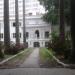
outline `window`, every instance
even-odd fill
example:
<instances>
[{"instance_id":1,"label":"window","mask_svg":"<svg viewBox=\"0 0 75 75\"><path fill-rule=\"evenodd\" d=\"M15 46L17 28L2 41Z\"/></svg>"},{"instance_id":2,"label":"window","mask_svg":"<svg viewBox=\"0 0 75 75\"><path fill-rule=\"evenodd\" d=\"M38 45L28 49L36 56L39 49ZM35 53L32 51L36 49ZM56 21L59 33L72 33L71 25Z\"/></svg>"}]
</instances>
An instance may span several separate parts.
<instances>
[{"instance_id":1,"label":"window","mask_svg":"<svg viewBox=\"0 0 75 75\"><path fill-rule=\"evenodd\" d=\"M45 42L45 47L48 47L49 43L50 42Z\"/></svg>"},{"instance_id":2,"label":"window","mask_svg":"<svg viewBox=\"0 0 75 75\"><path fill-rule=\"evenodd\" d=\"M20 39L21 37L21 32L20 34Z\"/></svg>"},{"instance_id":3,"label":"window","mask_svg":"<svg viewBox=\"0 0 75 75\"><path fill-rule=\"evenodd\" d=\"M39 38L39 31L37 29L35 32L36 37Z\"/></svg>"},{"instance_id":4,"label":"window","mask_svg":"<svg viewBox=\"0 0 75 75\"><path fill-rule=\"evenodd\" d=\"M13 23L13 27L15 27L16 26L14 21Z\"/></svg>"},{"instance_id":5,"label":"window","mask_svg":"<svg viewBox=\"0 0 75 75\"><path fill-rule=\"evenodd\" d=\"M16 38L16 33L13 33L13 38ZM19 37L21 38L21 33L19 33Z\"/></svg>"},{"instance_id":6,"label":"window","mask_svg":"<svg viewBox=\"0 0 75 75\"><path fill-rule=\"evenodd\" d=\"M13 27L17 26L16 25L14 21L13 23ZM19 26L21 26L21 22L19 22Z\"/></svg>"},{"instance_id":7,"label":"window","mask_svg":"<svg viewBox=\"0 0 75 75\"><path fill-rule=\"evenodd\" d=\"M16 38L16 33L13 33L13 38Z\"/></svg>"},{"instance_id":8,"label":"window","mask_svg":"<svg viewBox=\"0 0 75 75\"><path fill-rule=\"evenodd\" d=\"M0 38L3 38L3 33L0 33Z\"/></svg>"},{"instance_id":9,"label":"window","mask_svg":"<svg viewBox=\"0 0 75 75\"><path fill-rule=\"evenodd\" d=\"M33 13L29 13L29 16L33 15L31 14Z\"/></svg>"},{"instance_id":10,"label":"window","mask_svg":"<svg viewBox=\"0 0 75 75\"><path fill-rule=\"evenodd\" d=\"M49 38L49 32L47 32L49 31L45 32L45 38Z\"/></svg>"},{"instance_id":11,"label":"window","mask_svg":"<svg viewBox=\"0 0 75 75\"><path fill-rule=\"evenodd\" d=\"M28 42L26 42L26 46L28 49Z\"/></svg>"},{"instance_id":12,"label":"window","mask_svg":"<svg viewBox=\"0 0 75 75\"><path fill-rule=\"evenodd\" d=\"M28 40L29 35L28 31L27 33L26 31L26 37Z\"/></svg>"},{"instance_id":13,"label":"window","mask_svg":"<svg viewBox=\"0 0 75 75\"><path fill-rule=\"evenodd\" d=\"M19 22L19 26L21 26L21 22Z\"/></svg>"}]
</instances>

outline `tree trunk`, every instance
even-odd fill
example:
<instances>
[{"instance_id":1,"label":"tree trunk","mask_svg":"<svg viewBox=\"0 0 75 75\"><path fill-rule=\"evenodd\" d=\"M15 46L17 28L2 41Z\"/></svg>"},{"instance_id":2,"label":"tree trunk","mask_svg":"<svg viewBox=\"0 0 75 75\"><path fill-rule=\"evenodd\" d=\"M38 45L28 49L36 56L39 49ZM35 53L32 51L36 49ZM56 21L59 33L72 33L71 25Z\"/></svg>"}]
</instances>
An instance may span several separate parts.
<instances>
[{"instance_id":1,"label":"tree trunk","mask_svg":"<svg viewBox=\"0 0 75 75\"><path fill-rule=\"evenodd\" d=\"M25 0L23 0L23 43L26 44L26 34L25 23Z\"/></svg>"},{"instance_id":2,"label":"tree trunk","mask_svg":"<svg viewBox=\"0 0 75 75\"><path fill-rule=\"evenodd\" d=\"M59 0L59 4L60 16L60 38L63 42L65 39L65 31L64 18L64 0Z\"/></svg>"},{"instance_id":3,"label":"tree trunk","mask_svg":"<svg viewBox=\"0 0 75 75\"><path fill-rule=\"evenodd\" d=\"M19 31L19 22L18 9L18 0L15 0L15 19L16 31L16 44L20 44L20 40Z\"/></svg>"},{"instance_id":4,"label":"tree trunk","mask_svg":"<svg viewBox=\"0 0 75 75\"><path fill-rule=\"evenodd\" d=\"M9 0L4 0L4 43L7 49L10 45L10 30L9 27L10 29L9 24Z\"/></svg>"},{"instance_id":5,"label":"tree trunk","mask_svg":"<svg viewBox=\"0 0 75 75\"><path fill-rule=\"evenodd\" d=\"M71 60L69 60L73 63L75 63L75 9L74 11L75 7L75 0L71 0L71 31L72 43L72 47Z\"/></svg>"}]
</instances>

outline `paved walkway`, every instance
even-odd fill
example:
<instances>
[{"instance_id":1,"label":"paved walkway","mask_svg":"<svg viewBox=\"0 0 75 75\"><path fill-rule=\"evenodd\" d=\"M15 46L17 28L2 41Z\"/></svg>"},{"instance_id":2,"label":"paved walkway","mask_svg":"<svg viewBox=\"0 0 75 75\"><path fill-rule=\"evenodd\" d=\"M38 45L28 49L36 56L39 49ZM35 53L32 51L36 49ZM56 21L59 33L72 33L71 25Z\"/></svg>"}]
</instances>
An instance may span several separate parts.
<instances>
[{"instance_id":1,"label":"paved walkway","mask_svg":"<svg viewBox=\"0 0 75 75\"><path fill-rule=\"evenodd\" d=\"M24 68L22 67L27 68L39 68L40 67L39 64L39 48L35 48L34 50L30 55L24 62L24 63L19 66L21 67Z\"/></svg>"},{"instance_id":2,"label":"paved walkway","mask_svg":"<svg viewBox=\"0 0 75 75\"><path fill-rule=\"evenodd\" d=\"M0 73L0 75L75 75L75 70L68 69L58 68L44 69L46 68L41 69L43 68L19 68L15 69L6 69L2 70L1 68Z\"/></svg>"},{"instance_id":3,"label":"paved walkway","mask_svg":"<svg viewBox=\"0 0 75 75\"><path fill-rule=\"evenodd\" d=\"M45 68L39 68L39 60L38 62L39 58L39 49L38 48L34 49L34 50L31 54L21 66L20 68L10 69L0 69L0 75L75 75L75 69L71 69L61 68L49 68L51 69ZM26 68L27 66L28 68ZM30 67L31 68L29 68L29 67ZM32 67L33 67L33 68L32 69Z\"/></svg>"}]
</instances>

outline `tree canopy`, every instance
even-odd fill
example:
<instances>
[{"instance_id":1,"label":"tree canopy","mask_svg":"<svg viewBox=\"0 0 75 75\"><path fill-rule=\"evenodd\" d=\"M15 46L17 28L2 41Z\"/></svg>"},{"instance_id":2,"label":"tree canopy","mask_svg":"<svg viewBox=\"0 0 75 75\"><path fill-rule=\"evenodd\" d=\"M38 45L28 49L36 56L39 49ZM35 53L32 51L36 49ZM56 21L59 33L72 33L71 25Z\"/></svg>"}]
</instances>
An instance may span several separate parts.
<instances>
[{"instance_id":1,"label":"tree canopy","mask_svg":"<svg viewBox=\"0 0 75 75\"><path fill-rule=\"evenodd\" d=\"M60 0L38 0L40 1L40 5L41 3L45 8L46 12L43 17L43 18L46 22L50 22L55 25L56 24L60 23L59 22L59 14L60 16L59 11L59 5L60 1L59 3ZM67 25L70 24L70 0L64 0L64 18L66 24L67 22Z\"/></svg>"}]
</instances>

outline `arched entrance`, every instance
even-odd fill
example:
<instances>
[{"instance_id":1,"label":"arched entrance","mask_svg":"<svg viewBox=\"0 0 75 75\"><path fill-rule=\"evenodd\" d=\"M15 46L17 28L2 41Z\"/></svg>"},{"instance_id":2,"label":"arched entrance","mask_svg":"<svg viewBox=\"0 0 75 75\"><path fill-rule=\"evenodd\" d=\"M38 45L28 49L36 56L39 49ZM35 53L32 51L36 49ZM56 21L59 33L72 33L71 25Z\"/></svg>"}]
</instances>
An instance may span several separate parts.
<instances>
[{"instance_id":1,"label":"arched entrance","mask_svg":"<svg viewBox=\"0 0 75 75\"><path fill-rule=\"evenodd\" d=\"M40 47L40 43L38 42L34 42L34 47Z\"/></svg>"}]
</instances>

